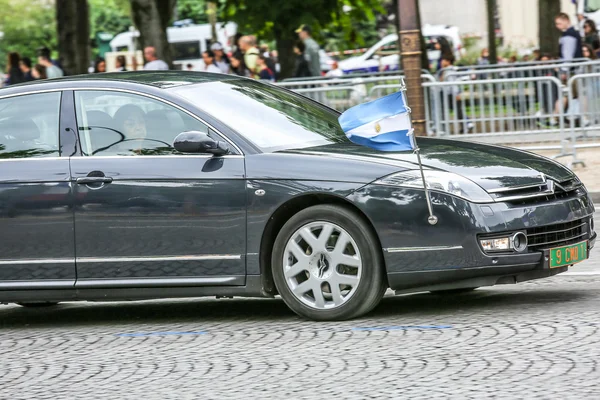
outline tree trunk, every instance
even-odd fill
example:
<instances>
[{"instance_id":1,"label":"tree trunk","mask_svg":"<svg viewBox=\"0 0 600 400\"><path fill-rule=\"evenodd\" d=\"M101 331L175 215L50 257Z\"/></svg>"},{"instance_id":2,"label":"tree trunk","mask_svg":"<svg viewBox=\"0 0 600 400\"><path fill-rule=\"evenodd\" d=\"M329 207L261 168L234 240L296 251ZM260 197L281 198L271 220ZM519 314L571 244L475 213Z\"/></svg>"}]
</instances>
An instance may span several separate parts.
<instances>
[{"instance_id":1,"label":"tree trunk","mask_svg":"<svg viewBox=\"0 0 600 400\"><path fill-rule=\"evenodd\" d=\"M497 64L498 56L497 57L496 34L496 29L495 16L497 7L496 6L496 0L487 0L487 16L488 38L488 42L489 60L490 64Z\"/></svg>"},{"instance_id":2,"label":"tree trunk","mask_svg":"<svg viewBox=\"0 0 600 400\"><path fill-rule=\"evenodd\" d=\"M61 62L65 75L82 74L88 73L90 53L90 38L89 12L87 0L56 0L56 13L58 40L58 48Z\"/></svg>"},{"instance_id":3,"label":"tree trunk","mask_svg":"<svg viewBox=\"0 0 600 400\"><path fill-rule=\"evenodd\" d=\"M176 0L130 0L133 20L136 27L140 33L139 42L142 49L148 46L154 47L158 58L166 62L172 69L172 57L170 47L167 38L166 29L173 15Z\"/></svg>"},{"instance_id":4,"label":"tree trunk","mask_svg":"<svg viewBox=\"0 0 600 400\"><path fill-rule=\"evenodd\" d=\"M287 31L287 30L275 27L274 32L278 54L278 58L281 70L279 76L280 80L293 77L295 65L296 56L293 51L295 40L294 32L291 30Z\"/></svg>"},{"instance_id":5,"label":"tree trunk","mask_svg":"<svg viewBox=\"0 0 600 400\"><path fill-rule=\"evenodd\" d=\"M488 38L488 50L490 54L488 58L491 64L498 64L498 53L496 47L496 0L487 0Z\"/></svg>"},{"instance_id":6,"label":"tree trunk","mask_svg":"<svg viewBox=\"0 0 600 400\"><path fill-rule=\"evenodd\" d=\"M216 2L211 1L207 3L208 18L211 26L211 42L214 42L213 43L218 41L217 34L216 26L217 18L217 6Z\"/></svg>"},{"instance_id":7,"label":"tree trunk","mask_svg":"<svg viewBox=\"0 0 600 400\"><path fill-rule=\"evenodd\" d=\"M416 0L417 14L417 24L420 30L419 35L420 33L421 53L421 68L424 69L430 70L430 62L428 56L427 46L424 37L422 33L422 25L420 13L420 4L419 0Z\"/></svg>"},{"instance_id":8,"label":"tree trunk","mask_svg":"<svg viewBox=\"0 0 600 400\"><path fill-rule=\"evenodd\" d=\"M555 18L561 11L561 0L538 0L539 4L539 46L541 54L549 54L553 57L558 55L560 33L555 26Z\"/></svg>"},{"instance_id":9,"label":"tree trunk","mask_svg":"<svg viewBox=\"0 0 600 400\"><path fill-rule=\"evenodd\" d=\"M421 28L418 24L417 9L417 0L398 0L399 43L402 68L404 72L407 89L408 104L412 110L411 117L414 129L416 135L426 135L426 129L424 96L421 78Z\"/></svg>"}]
</instances>

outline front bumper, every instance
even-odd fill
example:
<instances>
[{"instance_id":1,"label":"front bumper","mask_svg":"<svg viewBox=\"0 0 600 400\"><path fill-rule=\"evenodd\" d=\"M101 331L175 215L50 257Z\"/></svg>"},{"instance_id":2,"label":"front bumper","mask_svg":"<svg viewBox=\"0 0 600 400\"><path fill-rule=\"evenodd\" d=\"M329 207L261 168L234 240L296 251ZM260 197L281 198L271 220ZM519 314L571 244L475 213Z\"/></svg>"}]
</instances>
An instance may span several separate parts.
<instances>
[{"instance_id":1,"label":"front bumper","mask_svg":"<svg viewBox=\"0 0 600 400\"><path fill-rule=\"evenodd\" d=\"M370 185L348 196L369 218L377 231L383 250L390 287L396 291L441 290L448 288L486 286L502 283L512 283L549 276L566 271L568 267L550 269L548 265L549 249L544 249L521 254L485 254L478 244L478 235L516 231L588 218L594 213L594 205L587 194L564 200L537 203L524 206L512 206L506 203L474 204L452 196L435 192L431 193L434 214L438 217L438 222L434 227L427 223L428 212L424 192L418 190L374 185ZM596 236L590 233L580 240L588 240L588 250L594 246Z\"/></svg>"}]
</instances>

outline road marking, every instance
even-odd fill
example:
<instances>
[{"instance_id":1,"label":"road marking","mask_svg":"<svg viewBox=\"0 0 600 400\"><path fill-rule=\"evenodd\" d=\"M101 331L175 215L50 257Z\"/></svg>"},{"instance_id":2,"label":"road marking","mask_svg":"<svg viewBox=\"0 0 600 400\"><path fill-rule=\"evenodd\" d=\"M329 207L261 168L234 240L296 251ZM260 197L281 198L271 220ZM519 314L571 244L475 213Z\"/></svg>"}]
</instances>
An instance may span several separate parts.
<instances>
[{"instance_id":1,"label":"road marking","mask_svg":"<svg viewBox=\"0 0 600 400\"><path fill-rule=\"evenodd\" d=\"M172 331L166 332L160 332L138 333L123 333L117 334L114 336L125 337L139 337L158 336L181 335L203 335L207 333L203 331L182 332Z\"/></svg>"},{"instance_id":2,"label":"road marking","mask_svg":"<svg viewBox=\"0 0 600 400\"><path fill-rule=\"evenodd\" d=\"M354 331L383 331L398 330L421 329L421 330L428 329L450 329L453 327L449 325L409 325L405 326L398 326L376 327L356 327L351 329Z\"/></svg>"}]
</instances>

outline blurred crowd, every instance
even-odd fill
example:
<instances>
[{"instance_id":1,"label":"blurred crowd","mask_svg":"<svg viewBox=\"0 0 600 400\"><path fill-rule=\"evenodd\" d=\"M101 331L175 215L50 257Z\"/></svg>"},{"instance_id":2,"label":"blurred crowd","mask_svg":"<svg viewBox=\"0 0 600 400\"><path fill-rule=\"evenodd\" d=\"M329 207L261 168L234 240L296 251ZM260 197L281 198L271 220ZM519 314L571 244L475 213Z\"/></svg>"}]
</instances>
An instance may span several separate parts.
<instances>
[{"instance_id":1,"label":"blurred crowd","mask_svg":"<svg viewBox=\"0 0 600 400\"><path fill-rule=\"evenodd\" d=\"M245 35L237 34L235 44L228 54L223 45L219 42L212 43L209 49L202 53L202 58L204 62L203 71L207 72L237 75L268 81L275 81L279 78L280 68L277 51L269 49L268 45L258 45L255 35ZM49 49L44 47L37 50L37 61L34 65L30 57L22 57L16 52L9 53L7 71L4 86L40 79L55 78L65 75L63 69L58 61L51 59ZM312 37L310 26L302 25L296 31L298 39L293 48L295 57L294 77L302 77L321 76L320 56L319 55L320 47ZM149 45L143 50L144 62L143 70L169 70L169 65L158 57L156 49ZM94 68L89 72L98 73L107 72L106 59L98 58L94 63ZM127 61L125 56L121 55L116 58L116 71L127 71ZM134 70L138 69L136 58L133 56L131 65ZM193 70L192 64L187 64L185 69ZM335 69L331 73L336 74Z\"/></svg>"},{"instance_id":2,"label":"blurred crowd","mask_svg":"<svg viewBox=\"0 0 600 400\"><path fill-rule=\"evenodd\" d=\"M15 84L41 79L62 77L64 73L62 68L58 61L51 59L50 51L47 47L43 47L37 50L37 63L34 65L31 58L27 57L21 57L17 52L12 52L8 54L7 67L7 73L3 83L5 86Z\"/></svg>"},{"instance_id":3,"label":"blurred crowd","mask_svg":"<svg viewBox=\"0 0 600 400\"><path fill-rule=\"evenodd\" d=\"M561 13L556 16L555 21L556 27L561 33L558 45L559 52L555 55L547 53L542 53L538 48L529 54L518 57L516 53L511 54L506 57L498 55L496 64L511 64L518 63L560 60L565 61L576 59L586 58L592 60L596 60L600 58L600 35L594 21L580 18L578 30L577 27L571 24L570 18L566 13ZM455 62L454 53L449 43L444 37L436 38L435 48L440 51L440 55L437 65L431 65L432 69L439 70L453 66ZM479 65L487 65L491 64L490 54L488 49L484 48L481 52L476 64Z\"/></svg>"},{"instance_id":4,"label":"blurred crowd","mask_svg":"<svg viewBox=\"0 0 600 400\"><path fill-rule=\"evenodd\" d=\"M237 75L267 81L277 81L281 71L277 50L270 50L267 44L258 45L256 36L237 34L232 47L228 53L222 43L214 41L202 55L203 63L202 70L206 72ZM577 26L572 26L566 14L560 14L556 19L556 26L562 33L559 56L543 54L537 49L531 54L518 57L515 53L504 57L498 56L497 64L511 64L519 62L542 61L557 59L567 60L577 58L587 58L593 60L600 58L600 35L594 21L578 16L579 20ZM64 75L63 69L58 61L51 58L51 52L47 47L38 48L35 63L28 57L22 57L16 52L9 53L6 73L3 86L41 79L60 77ZM293 74L296 78L321 76L320 46L313 38L310 27L302 24L296 31L298 39L293 48L295 59ZM433 44L439 55L429 66L432 71L439 71L455 64L455 54L451 44L443 35L436 38ZM169 65L158 57L155 47L149 46L143 50L144 63L143 70L169 70ZM107 72L106 60L98 58L89 72L98 73ZM488 49L483 49L477 61L478 66L492 64ZM331 70L325 75L335 77L344 75L336 61L331 60ZM127 71L127 61L124 55L116 57L116 71ZM138 70L137 59L133 56L129 67ZM183 68L187 70L198 70L190 63Z\"/></svg>"},{"instance_id":5,"label":"blurred crowd","mask_svg":"<svg viewBox=\"0 0 600 400\"><path fill-rule=\"evenodd\" d=\"M218 42L213 43L210 48L202 54L204 65L204 71L218 73L230 74L270 81L275 81L279 78L280 68L277 50L269 50L268 45L258 45L256 37L252 35L244 35L238 34L231 52L227 55L222 44ZM310 26L302 25L296 31L298 39L294 46L293 50L296 55L294 73L294 77L302 77L321 76L321 69L319 52L320 48L316 41L312 38ZM188 69L193 68L189 64Z\"/></svg>"},{"instance_id":6,"label":"blurred crowd","mask_svg":"<svg viewBox=\"0 0 600 400\"><path fill-rule=\"evenodd\" d=\"M204 71L218 73L230 74L270 81L276 81L280 73L280 66L277 50L270 50L267 44L258 45L256 36L238 34L231 52L227 54L222 44L215 41L202 55L204 66ZM293 51L296 56L293 77L302 77L321 76L321 69L319 52L320 48L316 41L312 38L310 26L302 25L296 31L298 39L294 46ZM147 63L143 69L154 69L155 65L150 65L149 58L144 52ZM187 69L192 70L193 66L188 64ZM160 69L165 69L167 65L163 65Z\"/></svg>"}]
</instances>

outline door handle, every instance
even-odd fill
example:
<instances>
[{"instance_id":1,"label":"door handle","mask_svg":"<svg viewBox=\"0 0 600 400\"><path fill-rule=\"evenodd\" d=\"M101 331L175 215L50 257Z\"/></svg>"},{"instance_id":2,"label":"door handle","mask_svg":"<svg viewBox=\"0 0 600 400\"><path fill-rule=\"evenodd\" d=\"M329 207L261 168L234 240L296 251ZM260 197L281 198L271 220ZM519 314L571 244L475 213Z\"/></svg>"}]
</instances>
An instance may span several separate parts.
<instances>
[{"instance_id":1,"label":"door handle","mask_svg":"<svg viewBox=\"0 0 600 400\"><path fill-rule=\"evenodd\" d=\"M102 183L102 184L106 183L110 183L114 180L113 179L112 177L93 177L87 176L89 177L81 177L76 179L76 183L79 184L93 184Z\"/></svg>"}]
</instances>

